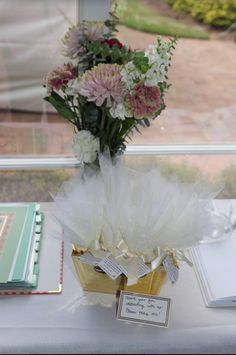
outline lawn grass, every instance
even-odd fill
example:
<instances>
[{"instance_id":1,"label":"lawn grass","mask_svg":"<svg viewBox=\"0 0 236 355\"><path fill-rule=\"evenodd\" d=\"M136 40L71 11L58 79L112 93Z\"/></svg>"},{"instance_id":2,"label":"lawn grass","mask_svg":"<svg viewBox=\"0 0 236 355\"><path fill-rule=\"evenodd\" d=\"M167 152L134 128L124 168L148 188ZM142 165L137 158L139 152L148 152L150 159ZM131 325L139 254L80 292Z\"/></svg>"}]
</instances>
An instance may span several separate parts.
<instances>
[{"instance_id":1,"label":"lawn grass","mask_svg":"<svg viewBox=\"0 0 236 355\"><path fill-rule=\"evenodd\" d=\"M186 38L208 39L210 38L209 33L199 30L193 28L184 24L179 21L166 17L160 16L157 11L145 4L140 0L117 0L117 16L119 17L120 23L130 28L138 30L155 34L170 36L174 36Z\"/></svg>"}]
</instances>

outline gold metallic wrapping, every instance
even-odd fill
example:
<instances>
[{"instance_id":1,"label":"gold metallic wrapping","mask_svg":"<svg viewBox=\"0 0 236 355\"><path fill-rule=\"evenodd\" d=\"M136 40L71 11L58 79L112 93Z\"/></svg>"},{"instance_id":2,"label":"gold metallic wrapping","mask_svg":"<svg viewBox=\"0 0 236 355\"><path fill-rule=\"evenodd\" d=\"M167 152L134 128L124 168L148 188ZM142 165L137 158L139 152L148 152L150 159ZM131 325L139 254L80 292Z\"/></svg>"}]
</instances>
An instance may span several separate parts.
<instances>
[{"instance_id":1,"label":"gold metallic wrapping","mask_svg":"<svg viewBox=\"0 0 236 355\"><path fill-rule=\"evenodd\" d=\"M115 294L120 291L124 290L132 292L148 294L154 295L158 295L166 279L166 273L163 267L161 266L152 272L145 276L139 279L137 284L131 286L127 286L127 279L124 275L120 276L115 280L112 280L109 276L104 273L101 273L95 270L93 266L86 264L81 262L78 258L84 250L78 247L73 246L72 253L72 257L76 272L79 279L82 287L85 291L105 293L111 294Z\"/></svg>"}]
</instances>

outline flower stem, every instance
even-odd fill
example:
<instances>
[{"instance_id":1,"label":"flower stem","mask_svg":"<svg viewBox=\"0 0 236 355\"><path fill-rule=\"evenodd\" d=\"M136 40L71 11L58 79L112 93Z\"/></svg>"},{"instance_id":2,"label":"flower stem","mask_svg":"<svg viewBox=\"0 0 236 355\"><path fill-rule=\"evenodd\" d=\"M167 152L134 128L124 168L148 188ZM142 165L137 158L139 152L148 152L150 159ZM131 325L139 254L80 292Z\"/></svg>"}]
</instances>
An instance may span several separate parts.
<instances>
[{"instance_id":1,"label":"flower stem","mask_svg":"<svg viewBox=\"0 0 236 355\"><path fill-rule=\"evenodd\" d=\"M105 124L106 112L105 108L102 108L102 117L100 127L100 131L103 131L104 129Z\"/></svg>"},{"instance_id":2,"label":"flower stem","mask_svg":"<svg viewBox=\"0 0 236 355\"><path fill-rule=\"evenodd\" d=\"M76 120L74 121L74 125L77 125L75 126L79 129L77 130L81 130L82 128L80 120L80 113L79 108L75 106L74 102L73 97L69 97L68 99L71 105L72 106L70 106L73 111L74 112L76 116Z\"/></svg>"}]
</instances>

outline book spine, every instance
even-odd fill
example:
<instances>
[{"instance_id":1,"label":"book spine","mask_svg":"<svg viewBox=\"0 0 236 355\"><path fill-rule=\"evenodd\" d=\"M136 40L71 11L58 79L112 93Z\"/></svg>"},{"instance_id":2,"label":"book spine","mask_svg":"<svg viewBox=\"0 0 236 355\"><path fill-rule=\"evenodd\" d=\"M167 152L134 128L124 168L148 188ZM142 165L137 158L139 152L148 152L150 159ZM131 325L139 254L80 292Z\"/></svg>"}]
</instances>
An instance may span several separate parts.
<instances>
[{"instance_id":1,"label":"book spine","mask_svg":"<svg viewBox=\"0 0 236 355\"><path fill-rule=\"evenodd\" d=\"M35 235L33 249L32 258L33 256L33 263L32 268L33 272L32 277L30 283L30 287L36 288L37 286L39 274L39 256L41 241L42 232L43 224L43 218L44 216L42 212L38 211L36 211L36 216L35 220L36 224L35 231Z\"/></svg>"}]
</instances>

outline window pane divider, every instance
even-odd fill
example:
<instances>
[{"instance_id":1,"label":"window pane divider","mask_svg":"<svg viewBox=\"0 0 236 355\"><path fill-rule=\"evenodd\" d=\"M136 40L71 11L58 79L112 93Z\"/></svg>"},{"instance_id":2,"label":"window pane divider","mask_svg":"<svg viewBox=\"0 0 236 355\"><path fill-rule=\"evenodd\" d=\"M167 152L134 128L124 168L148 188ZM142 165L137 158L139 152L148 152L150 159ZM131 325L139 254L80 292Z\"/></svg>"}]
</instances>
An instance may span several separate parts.
<instances>
[{"instance_id":1,"label":"window pane divider","mask_svg":"<svg viewBox=\"0 0 236 355\"><path fill-rule=\"evenodd\" d=\"M125 153L127 155L154 155L158 156L171 155L232 155L236 154L236 144L184 144L162 144L160 145L129 145ZM75 157L58 155L56 156L41 155L35 156L21 156L18 155L14 156L0 156L0 170L23 170L50 169L73 168L81 166L81 164Z\"/></svg>"}]
</instances>

